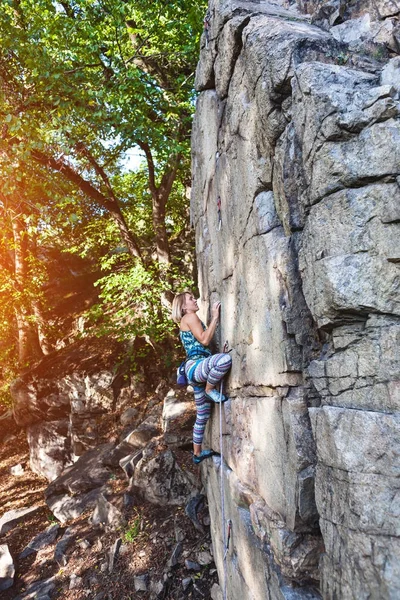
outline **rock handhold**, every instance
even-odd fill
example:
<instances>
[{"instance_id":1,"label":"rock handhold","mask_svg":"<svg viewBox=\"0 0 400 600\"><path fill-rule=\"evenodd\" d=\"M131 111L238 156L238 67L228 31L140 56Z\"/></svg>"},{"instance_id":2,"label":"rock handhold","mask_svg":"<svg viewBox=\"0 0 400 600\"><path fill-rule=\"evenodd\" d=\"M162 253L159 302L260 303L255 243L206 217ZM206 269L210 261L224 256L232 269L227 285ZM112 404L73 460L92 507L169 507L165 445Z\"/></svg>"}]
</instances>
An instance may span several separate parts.
<instances>
[{"instance_id":1,"label":"rock handhold","mask_svg":"<svg viewBox=\"0 0 400 600\"><path fill-rule=\"evenodd\" d=\"M14 584L14 580L15 570L13 560L11 555L7 544L2 544L0 547L0 591L3 591L9 588Z\"/></svg>"},{"instance_id":2,"label":"rock handhold","mask_svg":"<svg viewBox=\"0 0 400 600\"><path fill-rule=\"evenodd\" d=\"M31 515L38 511L42 507L38 506L32 506L34 507L29 507L15 510L11 510L4 513L0 519L0 536L8 532L24 519L26 516Z\"/></svg>"}]
</instances>

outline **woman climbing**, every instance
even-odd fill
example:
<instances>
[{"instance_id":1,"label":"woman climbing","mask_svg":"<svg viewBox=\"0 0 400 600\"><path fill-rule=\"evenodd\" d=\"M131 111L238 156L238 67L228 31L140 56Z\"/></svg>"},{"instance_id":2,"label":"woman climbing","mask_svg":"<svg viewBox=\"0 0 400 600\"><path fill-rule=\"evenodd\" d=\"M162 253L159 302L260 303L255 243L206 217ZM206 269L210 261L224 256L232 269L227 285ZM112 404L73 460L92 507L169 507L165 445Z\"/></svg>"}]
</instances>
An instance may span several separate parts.
<instances>
[{"instance_id":1,"label":"woman climbing","mask_svg":"<svg viewBox=\"0 0 400 600\"><path fill-rule=\"evenodd\" d=\"M220 302L215 303L212 308L212 318L207 329L196 314L199 309L197 301L191 292L185 292L175 296L172 306L172 318L180 326L180 337L187 356L185 371L189 384L193 386L197 414L193 434L193 463L198 464L215 453L211 450L201 450L205 427L211 412L211 402L225 402L228 398L218 392L215 388L230 368L232 361L231 356L227 353L212 354L208 346L214 334L219 320Z\"/></svg>"}]
</instances>

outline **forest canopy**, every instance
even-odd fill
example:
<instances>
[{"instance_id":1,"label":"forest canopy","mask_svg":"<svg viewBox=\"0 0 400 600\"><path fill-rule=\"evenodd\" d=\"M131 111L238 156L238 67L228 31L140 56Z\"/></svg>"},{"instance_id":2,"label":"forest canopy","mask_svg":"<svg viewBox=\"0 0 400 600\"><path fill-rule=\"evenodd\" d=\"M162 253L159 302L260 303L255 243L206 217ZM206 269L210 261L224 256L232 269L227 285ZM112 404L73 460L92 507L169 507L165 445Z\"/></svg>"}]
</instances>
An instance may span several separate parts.
<instances>
[{"instance_id":1,"label":"forest canopy","mask_svg":"<svg viewBox=\"0 0 400 600\"><path fill-rule=\"evenodd\" d=\"M0 4L0 111L2 123L0 142L0 208L3 225L0 232L0 336L1 378L3 389L15 374L58 347L82 295L88 308L79 332L82 336L89 330L97 335L112 334L123 340L139 334L157 342L170 332L171 322L167 314L171 290L190 284L192 243L188 227L188 192L190 185L190 135L195 96L192 88L206 3L132 0L2 0Z\"/></svg>"}]
</instances>

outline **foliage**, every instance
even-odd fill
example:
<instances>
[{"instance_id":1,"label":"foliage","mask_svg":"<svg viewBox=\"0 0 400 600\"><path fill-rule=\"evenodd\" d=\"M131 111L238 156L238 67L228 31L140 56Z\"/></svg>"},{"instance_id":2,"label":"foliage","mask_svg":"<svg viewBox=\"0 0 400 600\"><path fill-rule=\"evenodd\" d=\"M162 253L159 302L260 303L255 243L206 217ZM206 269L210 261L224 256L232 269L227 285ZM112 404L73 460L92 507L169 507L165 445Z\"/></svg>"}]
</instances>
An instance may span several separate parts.
<instances>
[{"instance_id":1,"label":"foliage","mask_svg":"<svg viewBox=\"0 0 400 600\"><path fill-rule=\"evenodd\" d=\"M142 520L139 514L136 514L135 518L130 523L128 528L124 531L123 535L123 539L125 543L130 543L134 542L138 535L140 534L142 526Z\"/></svg>"},{"instance_id":2,"label":"foliage","mask_svg":"<svg viewBox=\"0 0 400 600\"><path fill-rule=\"evenodd\" d=\"M181 260L192 249L185 231L188 218L186 188L190 180L189 167L191 118L194 106L193 80L206 2L147 0L6 0L0 3L0 118L3 124L0 139L0 210L5 226L0 232L0 356L3 367L0 379L7 382L25 364L18 363L17 340L21 335L17 317L22 315L26 327L48 336L51 343L69 332L60 329L60 302L68 298L68 289L54 295L54 284L62 278L55 263L62 265L61 254L77 255L95 274L102 272L97 283L100 298L90 312L89 326L101 334L115 335L122 340L140 334L159 341L171 330L168 310L161 300L166 289L189 286L190 267ZM154 227L157 201L172 256L160 263L160 232ZM139 151L142 157L140 164L131 164L126 156ZM15 238L15 219L22 223L24 230L19 240ZM21 272L17 273L17 256L25 247ZM168 179L170 186L161 198L162 187ZM137 246L140 256L131 252Z\"/></svg>"}]
</instances>

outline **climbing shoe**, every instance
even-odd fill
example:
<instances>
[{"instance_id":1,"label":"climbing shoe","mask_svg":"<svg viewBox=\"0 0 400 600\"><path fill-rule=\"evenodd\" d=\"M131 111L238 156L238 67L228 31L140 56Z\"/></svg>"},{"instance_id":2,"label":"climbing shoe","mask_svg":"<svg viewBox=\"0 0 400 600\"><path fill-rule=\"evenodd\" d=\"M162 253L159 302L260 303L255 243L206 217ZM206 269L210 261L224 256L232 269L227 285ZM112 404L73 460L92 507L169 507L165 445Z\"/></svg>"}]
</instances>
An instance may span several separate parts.
<instances>
[{"instance_id":1,"label":"climbing shoe","mask_svg":"<svg viewBox=\"0 0 400 600\"><path fill-rule=\"evenodd\" d=\"M216 453L212 450L202 450L200 454L201 455L194 455L193 453L193 463L195 464L199 464L204 460L213 456Z\"/></svg>"},{"instance_id":2,"label":"climbing shoe","mask_svg":"<svg viewBox=\"0 0 400 600\"><path fill-rule=\"evenodd\" d=\"M208 392L205 392L206 397L210 399L212 401L216 403L225 402L229 399L229 398L222 394L222 397L220 393L217 389L213 389Z\"/></svg>"}]
</instances>

